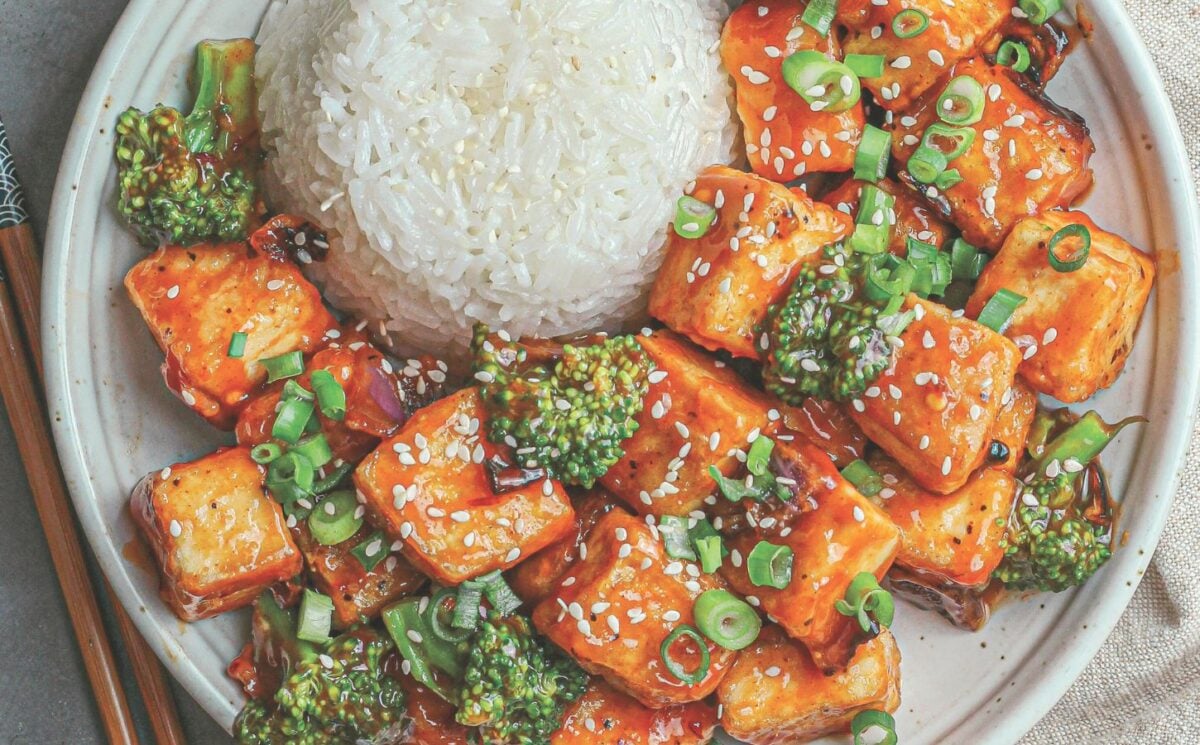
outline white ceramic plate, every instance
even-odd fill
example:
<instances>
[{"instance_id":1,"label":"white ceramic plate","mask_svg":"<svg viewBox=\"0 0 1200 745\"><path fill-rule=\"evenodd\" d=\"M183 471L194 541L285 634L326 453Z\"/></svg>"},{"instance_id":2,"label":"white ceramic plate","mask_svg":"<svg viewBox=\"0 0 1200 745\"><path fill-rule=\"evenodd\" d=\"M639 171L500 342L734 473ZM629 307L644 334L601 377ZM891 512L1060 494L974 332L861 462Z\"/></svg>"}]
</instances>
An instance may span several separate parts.
<instances>
[{"instance_id":1,"label":"white ceramic plate","mask_svg":"<svg viewBox=\"0 0 1200 745\"><path fill-rule=\"evenodd\" d=\"M1082 591L1008 604L979 635L956 630L937 617L902 605L896 629L903 653L903 703L898 718L903 743L1008 743L1016 740L1055 703L1099 648L1126 606L1158 540L1176 486L1196 404L1200 338L1196 306L1187 299L1200 285L1196 201L1178 128L1150 60L1118 0L1092 0L1086 4L1097 28L1092 40L1081 45L1049 88L1052 98L1086 117L1096 142L1096 187L1084 207L1101 225L1158 254L1160 277L1123 378L1093 403L1108 418L1142 411L1151 423L1122 435L1105 456L1117 493L1125 496L1121 529L1128 541ZM134 532L124 506L130 489L144 473L209 451L224 439L184 409L165 388L158 373L161 356L120 285L124 273L143 253L113 212L115 181L111 153L113 120L124 106L185 101L184 80L194 43L205 38L253 35L268 0L133 0L104 50L79 108L59 176L46 248L45 329L48 389L59 450L80 519L104 571L137 624L171 671L212 716L228 728L241 704L240 690L223 672L248 636L244 612L190 625L179 622L157 598L157 578L127 561L121 553Z\"/></svg>"}]
</instances>

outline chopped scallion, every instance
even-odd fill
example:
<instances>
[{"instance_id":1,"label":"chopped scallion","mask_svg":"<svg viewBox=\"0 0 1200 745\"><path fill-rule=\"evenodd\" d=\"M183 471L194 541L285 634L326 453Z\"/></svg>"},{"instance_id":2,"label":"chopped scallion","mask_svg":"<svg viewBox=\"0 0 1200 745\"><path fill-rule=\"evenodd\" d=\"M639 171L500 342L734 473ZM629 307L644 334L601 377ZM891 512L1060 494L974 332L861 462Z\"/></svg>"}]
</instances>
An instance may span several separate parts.
<instances>
[{"instance_id":1,"label":"chopped scallion","mask_svg":"<svg viewBox=\"0 0 1200 745\"><path fill-rule=\"evenodd\" d=\"M761 630L762 622L758 614L749 604L726 590L720 589L712 589L704 592L695 601L693 612L698 629L709 639L719 646L734 651L746 648L757 638Z\"/></svg>"},{"instance_id":2,"label":"chopped scallion","mask_svg":"<svg viewBox=\"0 0 1200 745\"><path fill-rule=\"evenodd\" d=\"M864 496L871 497L875 496L883 489L884 485L882 478L871 466L861 459L856 459L850 463L841 471L841 475L854 486Z\"/></svg>"},{"instance_id":3,"label":"chopped scallion","mask_svg":"<svg viewBox=\"0 0 1200 745\"><path fill-rule=\"evenodd\" d=\"M499 570L495 570L476 579L483 585L483 591L493 610L503 616L511 614L523 603L510 588Z\"/></svg>"},{"instance_id":4,"label":"chopped scallion","mask_svg":"<svg viewBox=\"0 0 1200 745\"><path fill-rule=\"evenodd\" d=\"M298 350L273 357L261 359L259 362L268 372L267 384L280 380L300 375L304 370L303 354Z\"/></svg>"},{"instance_id":5,"label":"chopped scallion","mask_svg":"<svg viewBox=\"0 0 1200 745\"><path fill-rule=\"evenodd\" d=\"M1048 254L1048 260L1052 268L1061 273L1073 272L1084 266L1090 254L1091 238L1090 230L1084 225L1080 224L1070 224L1056 231L1047 244Z\"/></svg>"},{"instance_id":6,"label":"chopped scallion","mask_svg":"<svg viewBox=\"0 0 1200 745\"><path fill-rule=\"evenodd\" d=\"M922 184L932 184L948 165L948 159L939 151L922 144L915 150L906 163L906 169L915 181Z\"/></svg>"},{"instance_id":7,"label":"chopped scallion","mask_svg":"<svg viewBox=\"0 0 1200 745\"><path fill-rule=\"evenodd\" d=\"M483 584L475 580L468 580L459 585L452 623L453 627L462 630L472 631L477 628L480 615L480 609L483 598Z\"/></svg>"},{"instance_id":8,"label":"chopped scallion","mask_svg":"<svg viewBox=\"0 0 1200 745\"><path fill-rule=\"evenodd\" d=\"M668 672L677 679L689 685L698 684L706 678L709 672L711 661L709 652L703 636L693 627L682 623L669 633L660 646L660 656ZM691 641L699 658L692 670L688 670L683 663L675 657L674 648L677 642L685 639Z\"/></svg>"},{"instance_id":9,"label":"chopped scallion","mask_svg":"<svg viewBox=\"0 0 1200 745\"><path fill-rule=\"evenodd\" d=\"M234 332L231 337L227 352L227 356L231 358L242 358L244 355L246 344L248 337L247 333L243 332Z\"/></svg>"},{"instance_id":10,"label":"chopped scallion","mask_svg":"<svg viewBox=\"0 0 1200 745\"><path fill-rule=\"evenodd\" d=\"M924 32L929 24L929 18L923 11L913 8L902 10L895 15L892 21L892 31L898 38L905 39L914 37Z\"/></svg>"},{"instance_id":11,"label":"chopped scallion","mask_svg":"<svg viewBox=\"0 0 1200 745\"><path fill-rule=\"evenodd\" d=\"M865 181L875 182L883 178L886 174L890 156L891 138L891 133L867 123L863 131L861 139L855 154L854 165L854 178Z\"/></svg>"},{"instance_id":12,"label":"chopped scallion","mask_svg":"<svg viewBox=\"0 0 1200 745\"><path fill-rule=\"evenodd\" d=\"M696 239L705 235L716 220L717 212L713 206L692 197L686 195L679 198L673 227L675 233L686 239Z\"/></svg>"},{"instance_id":13,"label":"chopped scallion","mask_svg":"<svg viewBox=\"0 0 1200 745\"><path fill-rule=\"evenodd\" d=\"M785 83L804 99L813 111L839 112L850 108L859 102L861 95L861 84L856 74L846 65L826 57L823 53L813 50L802 50L789 55L782 64L782 75Z\"/></svg>"},{"instance_id":14,"label":"chopped scallion","mask_svg":"<svg viewBox=\"0 0 1200 745\"><path fill-rule=\"evenodd\" d=\"M951 261L953 278L957 280L977 280L988 260L988 256L961 238L956 238L951 244Z\"/></svg>"},{"instance_id":15,"label":"chopped scallion","mask_svg":"<svg viewBox=\"0 0 1200 745\"><path fill-rule=\"evenodd\" d=\"M999 333L1003 333L1016 310L1026 302L1027 298L1002 287L987 302L978 315L977 321Z\"/></svg>"},{"instance_id":16,"label":"chopped scallion","mask_svg":"<svg viewBox=\"0 0 1200 745\"><path fill-rule=\"evenodd\" d=\"M363 524L363 518L356 515L359 507L354 491L345 490L331 493L319 502L309 515L307 522L311 534L314 540L323 545L333 546L348 540L356 534Z\"/></svg>"},{"instance_id":17,"label":"chopped scallion","mask_svg":"<svg viewBox=\"0 0 1200 745\"><path fill-rule=\"evenodd\" d=\"M383 532L375 531L368 536L350 551L367 571L371 572L389 554L389 547Z\"/></svg>"},{"instance_id":18,"label":"chopped scallion","mask_svg":"<svg viewBox=\"0 0 1200 745\"><path fill-rule=\"evenodd\" d=\"M812 28L823 38L828 36L837 12L838 0L810 0L801 17L802 22Z\"/></svg>"},{"instance_id":19,"label":"chopped scallion","mask_svg":"<svg viewBox=\"0 0 1200 745\"><path fill-rule=\"evenodd\" d=\"M667 556L674 559L682 559L692 561L696 560L697 556L691 543L688 527L688 518L670 515L664 515L659 519L658 531L664 545L664 550Z\"/></svg>"},{"instance_id":20,"label":"chopped scallion","mask_svg":"<svg viewBox=\"0 0 1200 745\"><path fill-rule=\"evenodd\" d=\"M710 574L717 571L721 566L723 562L724 549L722 537L718 535L707 535L694 538L693 542L700 561L702 571Z\"/></svg>"},{"instance_id":21,"label":"chopped scallion","mask_svg":"<svg viewBox=\"0 0 1200 745\"><path fill-rule=\"evenodd\" d=\"M996 54L996 64L1009 67L1020 74L1027 71L1031 64L1031 56L1028 48L1024 43L1010 40L1005 40L999 47Z\"/></svg>"},{"instance_id":22,"label":"chopped scallion","mask_svg":"<svg viewBox=\"0 0 1200 745\"><path fill-rule=\"evenodd\" d=\"M346 394L344 389L331 373L323 369L313 371L311 375L311 382L321 414L334 421L342 421L346 414Z\"/></svg>"},{"instance_id":23,"label":"chopped scallion","mask_svg":"<svg viewBox=\"0 0 1200 745\"><path fill-rule=\"evenodd\" d=\"M1062 9L1062 5L1061 0L1019 0L1018 6L1024 13L1032 24L1044 24L1054 15Z\"/></svg>"},{"instance_id":24,"label":"chopped scallion","mask_svg":"<svg viewBox=\"0 0 1200 745\"><path fill-rule=\"evenodd\" d=\"M255 446L251 449L250 454L251 458L257 463L263 465L267 465L283 454L282 448L275 443L267 442Z\"/></svg>"},{"instance_id":25,"label":"chopped scallion","mask_svg":"<svg viewBox=\"0 0 1200 745\"><path fill-rule=\"evenodd\" d=\"M983 87L978 81L968 75L960 75L949 82L935 104L938 117L949 124L958 126L974 124L982 119L986 99Z\"/></svg>"},{"instance_id":26,"label":"chopped scallion","mask_svg":"<svg viewBox=\"0 0 1200 745\"><path fill-rule=\"evenodd\" d=\"M323 644L329 641L334 606L331 599L327 596L311 589L306 588L301 598L296 635L298 639L318 644Z\"/></svg>"},{"instance_id":27,"label":"chopped scallion","mask_svg":"<svg viewBox=\"0 0 1200 745\"><path fill-rule=\"evenodd\" d=\"M457 590L449 587L443 588L436 593L431 600L427 609L427 623L435 635L444 642L457 643L465 641L470 638L473 628L463 628L454 626L453 621L456 616L456 611L459 606L457 598L462 586ZM478 605L476 605L473 617L478 618Z\"/></svg>"},{"instance_id":28,"label":"chopped scallion","mask_svg":"<svg viewBox=\"0 0 1200 745\"><path fill-rule=\"evenodd\" d=\"M314 412L314 407L312 403L299 399L290 399L282 402L276 414L271 433L273 438L281 440L290 444L294 444L300 440Z\"/></svg>"},{"instance_id":29,"label":"chopped scallion","mask_svg":"<svg viewBox=\"0 0 1200 745\"><path fill-rule=\"evenodd\" d=\"M860 572L853 579L847 588L844 598L836 601L835 608L838 613L856 619L863 633L874 635L878 634L881 628L890 626L894 618L894 602L891 594L880 586L877 578L871 572Z\"/></svg>"},{"instance_id":30,"label":"chopped scallion","mask_svg":"<svg viewBox=\"0 0 1200 745\"><path fill-rule=\"evenodd\" d=\"M885 57L881 54L852 54L845 54L843 63L860 78L873 78L883 76Z\"/></svg>"},{"instance_id":31,"label":"chopped scallion","mask_svg":"<svg viewBox=\"0 0 1200 745\"><path fill-rule=\"evenodd\" d=\"M854 745L867 745L866 733L875 728L882 733L881 737L871 741L874 745L898 745L898 736L895 730L895 719L891 714L878 710L869 709L858 712L851 721L851 731L854 741Z\"/></svg>"},{"instance_id":32,"label":"chopped scallion","mask_svg":"<svg viewBox=\"0 0 1200 745\"><path fill-rule=\"evenodd\" d=\"M789 546L776 545L762 539L751 551L746 560L748 577L753 585L784 589L791 583L794 552Z\"/></svg>"}]
</instances>

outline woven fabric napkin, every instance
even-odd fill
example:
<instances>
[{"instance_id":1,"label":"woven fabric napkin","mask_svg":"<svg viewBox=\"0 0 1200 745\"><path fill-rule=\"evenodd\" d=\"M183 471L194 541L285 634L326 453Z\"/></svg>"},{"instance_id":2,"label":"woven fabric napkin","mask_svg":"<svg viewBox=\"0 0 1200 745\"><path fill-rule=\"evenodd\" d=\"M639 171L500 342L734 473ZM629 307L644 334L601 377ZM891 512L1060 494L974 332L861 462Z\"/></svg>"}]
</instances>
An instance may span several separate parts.
<instances>
[{"instance_id":1,"label":"woven fabric napkin","mask_svg":"<svg viewBox=\"0 0 1200 745\"><path fill-rule=\"evenodd\" d=\"M1195 744L1200 736L1200 576L1200 433L1193 434L1174 507L1157 551L1132 601L1111 637L1068 693L1022 742L1031 745L1075 743L1101 738L1108 743ZM1180 124L1194 174L1200 179L1200 0L1125 0L1126 7L1160 71Z\"/></svg>"}]
</instances>

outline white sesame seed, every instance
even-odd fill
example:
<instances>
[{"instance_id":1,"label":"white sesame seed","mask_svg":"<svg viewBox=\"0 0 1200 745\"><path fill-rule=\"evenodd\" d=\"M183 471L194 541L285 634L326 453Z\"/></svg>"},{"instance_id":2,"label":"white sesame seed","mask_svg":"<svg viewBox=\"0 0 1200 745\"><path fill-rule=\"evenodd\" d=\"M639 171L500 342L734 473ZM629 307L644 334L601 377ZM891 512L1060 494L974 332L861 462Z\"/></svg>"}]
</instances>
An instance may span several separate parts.
<instances>
[{"instance_id":1,"label":"white sesame seed","mask_svg":"<svg viewBox=\"0 0 1200 745\"><path fill-rule=\"evenodd\" d=\"M941 469L942 475L948 475L951 470L951 460L950 456L945 456Z\"/></svg>"},{"instance_id":2,"label":"white sesame seed","mask_svg":"<svg viewBox=\"0 0 1200 745\"><path fill-rule=\"evenodd\" d=\"M180 294L180 289L177 284L172 286L167 290L166 294L167 298L172 299L176 298Z\"/></svg>"},{"instance_id":3,"label":"white sesame seed","mask_svg":"<svg viewBox=\"0 0 1200 745\"><path fill-rule=\"evenodd\" d=\"M181 535L182 531L182 527L180 523L176 520L171 520L169 527L170 532L171 536L177 538Z\"/></svg>"},{"instance_id":4,"label":"white sesame seed","mask_svg":"<svg viewBox=\"0 0 1200 745\"><path fill-rule=\"evenodd\" d=\"M518 560L521 554L521 550L517 547L513 547L506 555L505 560L506 563L510 563L514 562Z\"/></svg>"}]
</instances>

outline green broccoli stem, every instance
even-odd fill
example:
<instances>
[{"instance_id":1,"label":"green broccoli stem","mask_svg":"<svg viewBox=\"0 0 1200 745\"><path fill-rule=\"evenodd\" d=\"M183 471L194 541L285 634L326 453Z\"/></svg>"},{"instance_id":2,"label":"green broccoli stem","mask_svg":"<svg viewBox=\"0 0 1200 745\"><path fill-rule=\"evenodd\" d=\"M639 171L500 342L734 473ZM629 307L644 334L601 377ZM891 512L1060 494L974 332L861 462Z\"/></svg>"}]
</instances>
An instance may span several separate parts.
<instances>
[{"instance_id":1,"label":"green broccoli stem","mask_svg":"<svg viewBox=\"0 0 1200 745\"><path fill-rule=\"evenodd\" d=\"M1089 410L1066 430L1049 442L1039 456L1035 470L1035 474L1045 474L1047 469L1054 463L1062 464L1070 460L1083 466L1091 463L1124 428L1134 423L1143 423L1149 420L1142 416L1131 416L1109 425L1095 411Z\"/></svg>"},{"instance_id":2,"label":"green broccoli stem","mask_svg":"<svg viewBox=\"0 0 1200 745\"><path fill-rule=\"evenodd\" d=\"M218 40L203 41L197 45L192 77L194 92L193 110L185 119L185 144L192 153L208 153L224 160L235 154L238 144L257 129L257 93L253 74L254 42L248 39Z\"/></svg>"}]
</instances>

